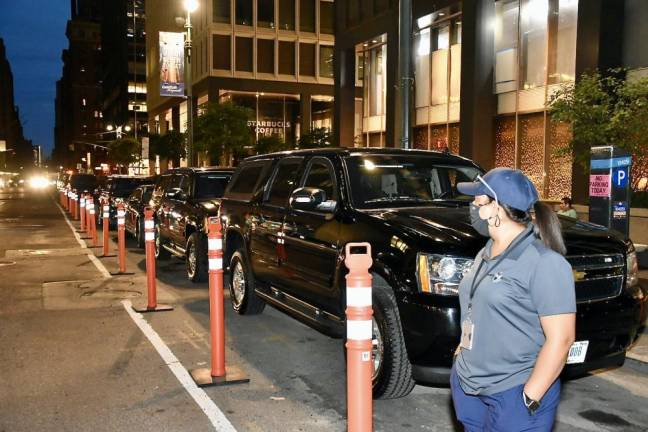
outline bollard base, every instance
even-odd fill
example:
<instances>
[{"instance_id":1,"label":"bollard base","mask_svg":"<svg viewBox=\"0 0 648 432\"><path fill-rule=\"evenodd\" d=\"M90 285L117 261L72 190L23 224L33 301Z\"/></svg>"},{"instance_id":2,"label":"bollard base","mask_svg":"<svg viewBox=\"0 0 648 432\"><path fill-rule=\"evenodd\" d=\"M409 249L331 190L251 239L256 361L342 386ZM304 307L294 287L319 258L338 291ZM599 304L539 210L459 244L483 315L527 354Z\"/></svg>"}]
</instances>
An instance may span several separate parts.
<instances>
[{"instance_id":1,"label":"bollard base","mask_svg":"<svg viewBox=\"0 0 648 432\"><path fill-rule=\"evenodd\" d=\"M126 276L133 275L136 273L130 272L110 272L110 275L113 276Z\"/></svg>"},{"instance_id":2,"label":"bollard base","mask_svg":"<svg viewBox=\"0 0 648 432\"><path fill-rule=\"evenodd\" d=\"M197 385L199 387L222 386L240 384L249 383L250 379L245 375L241 369L235 366L226 366L226 371L225 376L217 377L213 377L211 374L211 370L207 368L203 368L193 369L189 371L191 376Z\"/></svg>"},{"instance_id":3,"label":"bollard base","mask_svg":"<svg viewBox=\"0 0 648 432\"><path fill-rule=\"evenodd\" d=\"M135 312L142 313L162 312L167 311L172 311L174 308L170 305L159 304L154 308L150 308L145 304L139 307L133 305L132 308Z\"/></svg>"},{"instance_id":4,"label":"bollard base","mask_svg":"<svg viewBox=\"0 0 648 432\"><path fill-rule=\"evenodd\" d=\"M101 255L97 257L99 258L113 258L118 256L116 255L112 255L108 254L110 255Z\"/></svg>"}]
</instances>

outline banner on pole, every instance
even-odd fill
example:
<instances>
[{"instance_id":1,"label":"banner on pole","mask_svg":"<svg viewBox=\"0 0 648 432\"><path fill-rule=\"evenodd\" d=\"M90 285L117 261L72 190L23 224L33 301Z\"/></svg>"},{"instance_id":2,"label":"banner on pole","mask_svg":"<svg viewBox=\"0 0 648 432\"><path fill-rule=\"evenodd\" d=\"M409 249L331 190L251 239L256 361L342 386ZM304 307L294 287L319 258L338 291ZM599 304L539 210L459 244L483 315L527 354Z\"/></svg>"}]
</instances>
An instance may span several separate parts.
<instances>
[{"instance_id":1,"label":"banner on pole","mask_svg":"<svg viewBox=\"0 0 648 432\"><path fill-rule=\"evenodd\" d=\"M159 32L159 56L160 78L160 96L184 96L184 33L180 32Z\"/></svg>"}]
</instances>

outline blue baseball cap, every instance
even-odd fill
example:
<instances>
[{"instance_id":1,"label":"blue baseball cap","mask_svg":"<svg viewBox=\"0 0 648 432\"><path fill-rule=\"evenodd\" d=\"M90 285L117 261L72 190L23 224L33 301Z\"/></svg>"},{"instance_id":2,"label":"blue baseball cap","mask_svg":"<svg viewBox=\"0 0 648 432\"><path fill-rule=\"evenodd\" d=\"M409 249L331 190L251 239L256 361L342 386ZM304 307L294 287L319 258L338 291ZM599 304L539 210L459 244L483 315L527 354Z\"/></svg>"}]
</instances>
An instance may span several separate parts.
<instances>
[{"instance_id":1,"label":"blue baseball cap","mask_svg":"<svg viewBox=\"0 0 648 432\"><path fill-rule=\"evenodd\" d=\"M503 167L499 167L489 171L482 177L473 182L461 182L457 184L457 188L460 193L471 196L484 195L495 198L500 202L518 210L526 212L539 200L539 195L534 185L525 174L518 170Z\"/></svg>"}]
</instances>

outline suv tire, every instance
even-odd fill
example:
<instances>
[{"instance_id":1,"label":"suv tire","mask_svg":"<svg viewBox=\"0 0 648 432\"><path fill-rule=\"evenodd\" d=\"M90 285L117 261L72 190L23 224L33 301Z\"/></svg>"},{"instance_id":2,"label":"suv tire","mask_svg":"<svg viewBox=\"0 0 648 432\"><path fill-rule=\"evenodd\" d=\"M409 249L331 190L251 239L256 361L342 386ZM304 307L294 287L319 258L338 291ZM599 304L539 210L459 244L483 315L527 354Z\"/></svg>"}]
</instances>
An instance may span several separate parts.
<instances>
[{"instance_id":1,"label":"suv tire","mask_svg":"<svg viewBox=\"0 0 648 432\"><path fill-rule=\"evenodd\" d=\"M237 250L233 255L230 262L229 281L230 299L234 310L241 315L252 315L261 313L265 307L265 302L258 297L254 291L255 285L254 278L252 274L246 257L242 250Z\"/></svg>"},{"instance_id":2,"label":"suv tire","mask_svg":"<svg viewBox=\"0 0 648 432\"><path fill-rule=\"evenodd\" d=\"M201 241L201 236L195 232L190 235L186 245L186 261L185 259L186 267L187 277L191 282L196 283L206 281L208 272L207 254L204 245L204 241Z\"/></svg>"},{"instance_id":3,"label":"suv tire","mask_svg":"<svg viewBox=\"0 0 648 432\"><path fill-rule=\"evenodd\" d=\"M163 247L163 243L160 232L159 226L160 225L156 224L155 229L155 256L156 260L164 260L169 258L170 254L168 250Z\"/></svg>"},{"instance_id":4,"label":"suv tire","mask_svg":"<svg viewBox=\"0 0 648 432\"><path fill-rule=\"evenodd\" d=\"M400 317L395 297L391 287L374 284L373 292L374 330L372 353L372 358L376 359L376 354L381 356L377 363L373 365L377 369L372 378L373 395L374 399L388 399L404 397L410 393L416 384L412 378L412 370L405 345Z\"/></svg>"}]
</instances>

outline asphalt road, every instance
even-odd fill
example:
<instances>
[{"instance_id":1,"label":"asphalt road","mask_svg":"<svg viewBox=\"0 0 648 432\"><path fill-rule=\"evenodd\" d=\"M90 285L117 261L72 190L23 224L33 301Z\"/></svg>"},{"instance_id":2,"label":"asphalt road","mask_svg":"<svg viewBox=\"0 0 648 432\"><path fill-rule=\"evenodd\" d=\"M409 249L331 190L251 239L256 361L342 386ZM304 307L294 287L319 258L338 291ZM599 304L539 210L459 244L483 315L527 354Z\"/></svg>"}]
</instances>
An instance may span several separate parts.
<instances>
[{"instance_id":1,"label":"asphalt road","mask_svg":"<svg viewBox=\"0 0 648 432\"><path fill-rule=\"evenodd\" d=\"M184 385L174 376L173 369L206 366L209 362L209 328L206 284L193 284L185 280L182 261L174 259L158 263L158 300L175 305L174 311L143 316L179 362L164 360L127 312L121 301L142 302L145 289L144 254L129 241L127 270L136 274L106 278L99 268L103 266L112 272L117 270L116 258L97 258L103 264L96 266L88 254L101 255L101 249L88 249L80 245L55 201L45 194L10 192L0 192L0 387L0 431L153 431L214 430L213 423ZM237 431L345 431L345 371L342 342L327 337L268 307L261 316L239 316L233 313L226 298L227 362L242 368L251 380L249 384L205 389L206 402L213 403ZM627 365L620 369L605 371L565 383L555 431L648 431L648 375L645 368ZM374 429L378 431L460 431L453 419L449 389L417 386L408 398L374 402ZM111 248L115 252L114 233Z\"/></svg>"}]
</instances>

